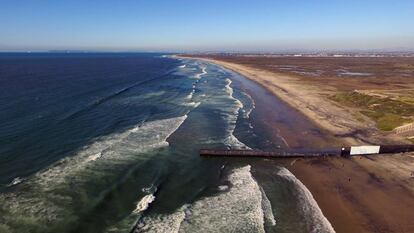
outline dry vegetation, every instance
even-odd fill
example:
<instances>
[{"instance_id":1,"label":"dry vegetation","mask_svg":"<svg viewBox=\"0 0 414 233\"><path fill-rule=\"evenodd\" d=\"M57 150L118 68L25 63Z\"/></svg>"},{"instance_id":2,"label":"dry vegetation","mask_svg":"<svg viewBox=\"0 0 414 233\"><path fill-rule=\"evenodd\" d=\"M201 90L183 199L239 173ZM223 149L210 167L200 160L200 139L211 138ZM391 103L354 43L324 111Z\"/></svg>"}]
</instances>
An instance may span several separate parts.
<instances>
[{"instance_id":1,"label":"dry vegetation","mask_svg":"<svg viewBox=\"0 0 414 233\"><path fill-rule=\"evenodd\" d=\"M378 128L385 131L390 131L397 127L406 123L411 123L414 119L414 108L413 99L399 100L402 98L395 98L385 95L379 96L357 91L351 92L342 92L335 94L330 97L333 100L346 106L358 108L360 113L373 119L376 123Z\"/></svg>"}]
</instances>

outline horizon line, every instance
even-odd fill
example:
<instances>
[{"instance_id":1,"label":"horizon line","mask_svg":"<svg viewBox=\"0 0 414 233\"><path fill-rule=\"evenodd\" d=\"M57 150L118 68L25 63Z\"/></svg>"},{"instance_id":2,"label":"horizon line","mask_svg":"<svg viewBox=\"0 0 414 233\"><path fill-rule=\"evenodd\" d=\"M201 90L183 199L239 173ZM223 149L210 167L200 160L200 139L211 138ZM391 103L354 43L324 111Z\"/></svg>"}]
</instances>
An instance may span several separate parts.
<instances>
[{"instance_id":1,"label":"horizon line","mask_svg":"<svg viewBox=\"0 0 414 233\"><path fill-rule=\"evenodd\" d=\"M277 54L300 53L304 54L315 53L414 53L414 48L384 48L382 49L287 49L271 50L273 49L265 50L218 50L200 50L173 50L175 49L169 50L119 50L87 49L61 49L39 50L35 49L31 50L16 49L10 50L0 50L0 53L169 53L173 54L182 53L192 54L197 53L231 53L250 54L254 53L261 54Z\"/></svg>"}]
</instances>

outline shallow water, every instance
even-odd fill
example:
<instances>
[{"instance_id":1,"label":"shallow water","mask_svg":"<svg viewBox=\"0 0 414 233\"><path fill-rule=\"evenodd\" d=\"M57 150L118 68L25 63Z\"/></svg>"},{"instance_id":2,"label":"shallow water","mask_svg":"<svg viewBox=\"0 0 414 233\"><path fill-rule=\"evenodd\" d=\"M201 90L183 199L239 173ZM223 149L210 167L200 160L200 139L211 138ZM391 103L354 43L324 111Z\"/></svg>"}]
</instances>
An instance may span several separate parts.
<instances>
[{"instance_id":1,"label":"shallow water","mask_svg":"<svg viewBox=\"0 0 414 233\"><path fill-rule=\"evenodd\" d=\"M256 159L242 159L202 158L197 155L200 148L241 148L274 149L288 146L285 142L293 136L284 133L286 127L296 133L303 132L313 140L324 140L322 134L293 110L269 96L262 88L221 67L196 60L181 60L156 54L100 54L94 55L24 55L2 56L0 70L3 91L0 98L2 111L0 131L2 141L1 156L0 230L6 232L128 232L191 232L197 231L210 232L328 232L332 231L307 189L285 169L272 163L267 165ZM280 132L267 128L266 124L280 126ZM269 111L265 107L274 104Z\"/></svg>"}]
</instances>

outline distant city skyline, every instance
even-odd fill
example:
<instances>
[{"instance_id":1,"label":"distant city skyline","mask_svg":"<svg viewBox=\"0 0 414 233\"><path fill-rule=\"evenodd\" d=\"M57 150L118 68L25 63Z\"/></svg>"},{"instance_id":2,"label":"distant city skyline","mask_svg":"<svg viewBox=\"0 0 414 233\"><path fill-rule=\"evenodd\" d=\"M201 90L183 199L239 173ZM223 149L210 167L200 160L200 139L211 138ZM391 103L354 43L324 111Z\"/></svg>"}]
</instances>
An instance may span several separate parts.
<instances>
[{"instance_id":1,"label":"distant city skyline","mask_svg":"<svg viewBox=\"0 0 414 233\"><path fill-rule=\"evenodd\" d=\"M206 2L185 0L177 1L132 1L85 1L75 0L69 1L27 0L25 1L3 1L0 10L0 51L38 51L61 50L114 51L195 52L211 51L236 52L272 52L322 50L393 50L397 51L414 50L414 1L407 0L397 1L374 0L358 1L319 0L311 1L262 1L232 0L224 1L214 0Z\"/></svg>"}]
</instances>

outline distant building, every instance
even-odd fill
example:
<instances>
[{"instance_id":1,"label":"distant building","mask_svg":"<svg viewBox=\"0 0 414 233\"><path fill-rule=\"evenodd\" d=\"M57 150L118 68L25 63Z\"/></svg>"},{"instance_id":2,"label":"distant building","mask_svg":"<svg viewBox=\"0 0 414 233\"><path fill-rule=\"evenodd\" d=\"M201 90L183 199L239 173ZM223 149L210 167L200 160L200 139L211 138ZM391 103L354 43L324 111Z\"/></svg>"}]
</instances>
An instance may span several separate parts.
<instances>
[{"instance_id":1,"label":"distant building","mask_svg":"<svg viewBox=\"0 0 414 233\"><path fill-rule=\"evenodd\" d=\"M410 123L396 128L394 130L395 133L401 136L409 138L413 138L414 136L414 123Z\"/></svg>"}]
</instances>

